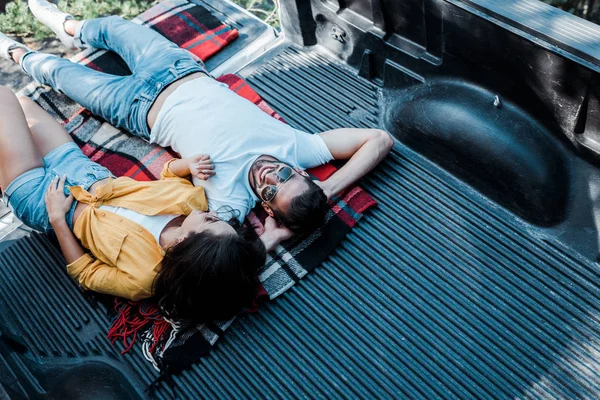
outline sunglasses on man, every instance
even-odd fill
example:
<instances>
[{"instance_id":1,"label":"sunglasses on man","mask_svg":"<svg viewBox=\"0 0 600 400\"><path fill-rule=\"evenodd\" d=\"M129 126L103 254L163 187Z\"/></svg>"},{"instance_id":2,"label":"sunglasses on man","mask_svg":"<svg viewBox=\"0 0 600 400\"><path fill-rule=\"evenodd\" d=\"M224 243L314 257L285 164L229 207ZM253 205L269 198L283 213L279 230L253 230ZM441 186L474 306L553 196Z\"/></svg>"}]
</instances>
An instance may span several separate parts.
<instances>
[{"instance_id":1,"label":"sunglasses on man","mask_svg":"<svg viewBox=\"0 0 600 400\"><path fill-rule=\"evenodd\" d=\"M277 185L269 185L263 188L261 192L261 197L264 202L269 202L273 200L278 192L279 188L292 177L293 173L293 169L287 166L285 166L279 170L276 175Z\"/></svg>"}]
</instances>

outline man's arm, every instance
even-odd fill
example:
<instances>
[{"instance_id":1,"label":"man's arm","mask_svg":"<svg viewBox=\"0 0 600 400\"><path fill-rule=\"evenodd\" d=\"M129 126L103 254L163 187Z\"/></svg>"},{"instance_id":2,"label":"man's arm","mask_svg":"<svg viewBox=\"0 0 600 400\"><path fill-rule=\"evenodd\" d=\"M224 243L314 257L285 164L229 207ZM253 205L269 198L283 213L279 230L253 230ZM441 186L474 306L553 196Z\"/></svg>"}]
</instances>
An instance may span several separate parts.
<instances>
[{"instance_id":1,"label":"man's arm","mask_svg":"<svg viewBox=\"0 0 600 400\"><path fill-rule=\"evenodd\" d=\"M374 129L342 128L323 132L320 134L332 155L336 160L348 160L346 164L325 181L319 183L323 189L328 198L340 192L355 182L369 172L385 158L393 146L394 142L391 136L384 130Z\"/></svg>"}]
</instances>

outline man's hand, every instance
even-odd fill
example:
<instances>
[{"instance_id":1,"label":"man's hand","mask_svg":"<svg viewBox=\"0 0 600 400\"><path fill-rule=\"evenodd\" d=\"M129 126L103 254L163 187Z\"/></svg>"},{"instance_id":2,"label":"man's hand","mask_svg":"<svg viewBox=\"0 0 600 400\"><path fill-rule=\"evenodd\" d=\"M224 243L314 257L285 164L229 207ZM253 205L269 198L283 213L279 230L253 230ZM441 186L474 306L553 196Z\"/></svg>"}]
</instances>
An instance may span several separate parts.
<instances>
[{"instance_id":1,"label":"man's hand","mask_svg":"<svg viewBox=\"0 0 600 400\"><path fill-rule=\"evenodd\" d=\"M277 245L293 236L293 232L287 228L279 224L274 218L269 216L265 221L264 225L265 229L264 233L259 237L265 246L267 252L274 250Z\"/></svg>"},{"instance_id":2,"label":"man's hand","mask_svg":"<svg viewBox=\"0 0 600 400\"><path fill-rule=\"evenodd\" d=\"M73 196L71 195L65 198L64 189L66 179L66 175L61 178L55 177L51 182L49 187L45 194L45 202L50 223L53 225L66 221L66 214L71 208L73 201Z\"/></svg>"},{"instance_id":3,"label":"man's hand","mask_svg":"<svg viewBox=\"0 0 600 400\"><path fill-rule=\"evenodd\" d=\"M328 181L324 181L314 180L312 181L321 188L329 201L331 198L335 193L333 193L328 183Z\"/></svg>"},{"instance_id":4,"label":"man's hand","mask_svg":"<svg viewBox=\"0 0 600 400\"><path fill-rule=\"evenodd\" d=\"M190 172L190 174L202 180L206 180L215 175L214 166L211 160L210 155L206 154L201 154L185 159L188 161L188 165Z\"/></svg>"},{"instance_id":5,"label":"man's hand","mask_svg":"<svg viewBox=\"0 0 600 400\"><path fill-rule=\"evenodd\" d=\"M206 180L215 175L214 166L209 154L198 154L200 155L175 160L168 166L172 173L182 178L186 178L190 175L194 176L202 180Z\"/></svg>"}]
</instances>

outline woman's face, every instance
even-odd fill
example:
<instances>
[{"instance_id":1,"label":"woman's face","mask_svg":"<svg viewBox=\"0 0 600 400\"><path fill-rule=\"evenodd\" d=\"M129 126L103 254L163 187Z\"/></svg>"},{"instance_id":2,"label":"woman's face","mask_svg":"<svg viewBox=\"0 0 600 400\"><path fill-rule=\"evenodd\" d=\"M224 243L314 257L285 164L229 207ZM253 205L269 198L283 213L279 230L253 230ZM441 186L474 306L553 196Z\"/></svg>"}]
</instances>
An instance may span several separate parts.
<instances>
[{"instance_id":1,"label":"woman's face","mask_svg":"<svg viewBox=\"0 0 600 400\"><path fill-rule=\"evenodd\" d=\"M207 212L194 210L184 220L180 228L180 239L184 239L193 234L208 231L216 235L221 235L236 234L235 229L226 222L221 220L212 212Z\"/></svg>"}]
</instances>

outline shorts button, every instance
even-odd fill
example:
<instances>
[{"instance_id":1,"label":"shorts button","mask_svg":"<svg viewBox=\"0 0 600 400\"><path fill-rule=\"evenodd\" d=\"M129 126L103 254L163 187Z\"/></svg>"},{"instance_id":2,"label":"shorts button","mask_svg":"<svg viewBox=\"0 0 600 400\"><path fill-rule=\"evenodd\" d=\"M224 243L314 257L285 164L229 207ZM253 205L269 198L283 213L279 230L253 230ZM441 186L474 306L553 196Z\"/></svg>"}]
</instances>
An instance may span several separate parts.
<instances>
[{"instance_id":1,"label":"shorts button","mask_svg":"<svg viewBox=\"0 0 600 400\"><path fill-rule=\"evenodd\" d=\"M159 90L162 86L162 84L160 83L159 84L158 82L157 87Z\"/></svg>"}]
</instances>

